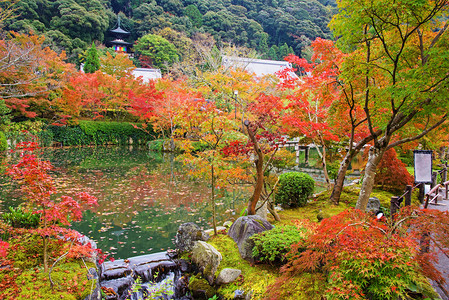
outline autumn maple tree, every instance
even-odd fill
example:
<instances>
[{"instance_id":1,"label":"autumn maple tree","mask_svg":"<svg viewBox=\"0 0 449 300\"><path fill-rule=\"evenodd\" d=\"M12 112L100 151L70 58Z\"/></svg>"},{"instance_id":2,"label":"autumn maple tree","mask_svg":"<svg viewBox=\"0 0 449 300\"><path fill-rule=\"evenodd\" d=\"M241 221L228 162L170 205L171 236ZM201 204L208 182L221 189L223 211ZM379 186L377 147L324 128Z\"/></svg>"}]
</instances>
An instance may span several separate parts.
<instances>
[{"instance_id":1,"label":"autumn maple tree","mask_svg":"<svg viewBox=\"0 0 449 300\"><path fill-rule=\"evenodd\" d=\"M62 196L55 201L56 188L52 178L49 173L52 169L51 163L40 159L35 152L38 147L38 143L34 141L18 143L16 150L20 155L19 162L8 167L7 174L20 185L20 188L25 201L25 208L34 213L40 214L40 226L32 232L42 237L43 241L43 258L44 272L48 272L49 257L48 250L50 237L57 238L63 237L68 241L72 241L74 244L69 250L72 256L76 256L82 253L93 253L89 245L80 245L77 240L80 236L80 234L67 228L71 222L80 220L82 218L83 204L90 206L97 205L97 199L87 193L83 192L77 193L74 198L69 196Z\"/></svg>"},{"instance_id":2,"label":"autumn maple tree","mask_svg":"<svg viewBox=\"0 0 449 300\"><path fill-rule=\"evenodd\" d=\"M56 101L60 109L65 113L78 118L81 114L94 118L103 117L109 114L110 117L118 121L123 120L126 112L129 108L131 103L138 102L149 102L159 94L154 87L154 83L145 84L140 79L136 79L129 73L124 73L128 76L118 77L97 70L95 73L86 73L78 72L71 77L67 86L62 92L61 97Z\"/></svg>"},{"instance_id":3,"label":"autumn maple tree","mask_svg":"<svg viewBox=\"0 0 449 300\"><path fill-rule=\"evenodd\" d=\"M236 128L236 124L233 118L227 113L217 108L216 103L200 99L192 99L182 112L178 113L177 120L178 127L176 131L181 137L186 135L187 139L178 139L185 151L181 158L184 164L188 165L190 170L190 175L206 179L210 182L211 189L210 198L212 208L214 233L217 234L216 223L215 201L216 197L216 188L226 188L232 181L247 180L248 174L245 169L241 167L241 162L239 163L223 154L223 150L230 142L235 140L243 135ZM201 144L205 147L200 151L195 151L192 144L196 142Z\"/></svg>"},{"instance_id":4,"label":"autumn maple tree","mask_svg":"<svg viewBox=\"0 0 449 300\"><path fill-rule=\"evenodd\" d=\"M341 49L350 50L341 68L340 80L347 86L351 88L353 101L363 108L368 133L367 138L372 140L361 191L356 207L364 211L373 187L376 169L384 154L390 148L419 139L445 122L447 118L448 101L446 94L448 78L447 23L448 2L443 0L433 1L392 1L358 2L342 0L338 2L339 12L331 22L331 27L339 38L338 42Z\"/></svg>"},{"instance_id":5,"label":"autumn maple tree","mask_svg":"<svg viewBox=\"0 0 449 300\"><path fill-rule=\"evenodd\" d=\"M335 107L337 102L341 101L341 90L336 82L335 78L339 72L338 67L343 56L333 46L333 42L331 41L318 38L313 42L311 46L313 50L312 62L294 55L290 55L284 59L292 64L297 68L285 68L277 75L281 78L280 89L292 90L286 97L287 102L286 111L283 117L284 130L291 137L297 136L301 137L306 137L317 146L316 148L324 170L325 179L329 188L331 185L327 170L326 153L326 149L331 141L335 142L340 140L337 134L342 133L337 126L332 126L332 117L341 117L335 113ZM289 76L289 72L293 72L298 68L307 75L299 78Z\"/></svg>"},{"instance_id":6,"label":"autumn maple tree","mask_svg":"<svg viewBox=\"0 0 449 300\"><path fill-rule=\"evenodd\" d=\"M49 99L50 93L62 87L73 70L73 66L64 62L65 56L64 51L59 55L47 47L44 47L44 37L11 32L4 35L0 40L0 94L9 108L13 109L13 113L24 115L28 117L34 117L39 113L48 112L52 103Z\"/></svg>"},{"instance_id":7,"label":"autumn maple tree","mask_svg":"<svg viewBox=\"0 0 449 300\"><path fill-rule=\"evenodd\" d=\"M378 220L371 215L355 209L347 210L330 218L325 219L318 225L296 220L296 225L300 228L306 227L311 233L306 242L292 246L288 263L281 268L281 276L274 285L269 288L268 299L283 299L282 291L287 287L292 288L298 275L307 274L315 280L326 281L325 287L315 283L303 288L312 296L320 295L330 299L388 299L407 298L416 293L433 298L435 294L427 279L429 278L440 284L444 283L444 279L435 267L435 260L439 251L447 255L448 232L449 220L447 212L432 210L425 210L409 206L400 210L392 220L384 218ZM428 252L422 251L421 238L425 232L433 232L432 245Z\"/></svg>"}]
</instances>

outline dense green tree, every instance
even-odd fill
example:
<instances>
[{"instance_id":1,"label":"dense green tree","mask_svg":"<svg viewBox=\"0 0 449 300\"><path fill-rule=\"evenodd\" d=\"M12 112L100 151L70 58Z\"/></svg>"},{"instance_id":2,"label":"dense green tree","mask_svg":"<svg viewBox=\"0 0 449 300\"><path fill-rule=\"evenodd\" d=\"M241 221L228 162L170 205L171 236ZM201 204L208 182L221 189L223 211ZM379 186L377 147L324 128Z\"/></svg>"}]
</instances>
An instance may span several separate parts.
<instances>
[{"instance_id":1,"label":"dense green tree","mask_svg":"<svg viewBox=\"0 0 449 300\"><path fill-rule=\"evenodd\" d=\"M0 98L0 131L2 131L4 125L7 125L10 121L11 118L9 114L11 111L6 105L4 100Z\"/></svg>"},{"instance_id":2,"label":"dense green tree","mask_svg":"<svg viewBox=\"0 0 449 300\"><path fill-rule=\"evenodd\" d=\"M191 4L186 7L184 12L190 19L192 23L195 27L201 27L203 22L202 15L201 13L195 5Z\"/></svg>"},{"instance_id":3,"label":"dense green tree","mask_svg":"<svg viewBox=\"0 0 449 300\"><path fill-rule=\"evenodd\" d=\"M138 56L141 63L166 71L168 66L174 62L178 60L178 55L175 46L164 38L158 35L148 34L140 38L139 38L135 46L135 50Z\"/></svg>"},{"instance_id":4,"label":"dense green tree","mask_svg":"<svg viewBox=\"0 0 449 300\"><path fill-rule=\"evenodd\" d=\"M17 5L17 18L5 21L6 29L27 33L32 32L45 34L48 39L47 43L57 51L66 50L70 61L78 63L75 58L94 41L105 43L113 38L107 31L117 26L117 14L121 15L122 27L131 32L130 43L147 34L153 34L167 27L191 37L198 31L211 34L220 46L230 43L259 50L262 54L266 54L272 45L280 46L285 43L298 54L316 37L330 37L330 32L327 26L333 11L334 0L275 0L268 1L252 0L110 0L20 0ZM73 41L79 38L83 43Z\"/></svg>"},{"instance_id":5,"label":"dense green tree","mask_svg":"<svg viewBox=\"0 0 449 300\"><path fill-rule=\"evenodd\" d=\"M94 43L92 43L92 47L88 50L84 66L84 72L87 73L93 73L100 69L100 62L98 53Z\"/></svg>"},{"instance_id":6,"label":"dense green tree","mask_svg":"<svg viewBox=\"0 0 449 300\"><path fill-rule=\"evenodd\" d=\"M99 0L78 0L78 2L71 0L60 0L55 3L55 8L59 10L59 16L54 16L51 21L50 24L51 29L58 30L72 38L79 38L89 43L95 40L103 40L105 31L107 30L109 23L108 15L105 8Z\"/></svg>"}]
</instances>

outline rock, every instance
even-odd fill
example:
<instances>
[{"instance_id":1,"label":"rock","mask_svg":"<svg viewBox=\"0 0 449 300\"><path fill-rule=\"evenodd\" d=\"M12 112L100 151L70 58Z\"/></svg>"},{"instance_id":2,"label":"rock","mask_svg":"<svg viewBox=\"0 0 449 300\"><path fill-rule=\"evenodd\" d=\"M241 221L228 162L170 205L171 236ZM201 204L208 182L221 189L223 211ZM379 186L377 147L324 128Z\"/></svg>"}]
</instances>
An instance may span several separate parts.
<instances>
[{"instance_id":1,"label":"rock","mask_svg":"<svg viewBox=\"0 0 449 300\"><path fill-rule=\"evenodd\" d=\"M375 213L380 210L380 200L376 197L370 197L366 208L366 212L371 212Z\"/></svg>"},{"instance_id":2,"label":"rock","mask_svg":"<svg viewBox=\"0 0 449 300\"><path fill-rule=\"evenodd\" d=\"M276 205L275 208L276 211L283 211L284 210L280 205Z\"/></svg>"},{"instance_id":3,"label":"rock","mask_svg":"<svg viewBox=\"0 0 449 300\"><path fill-rule=\"evenodd\" d=\"M267 205L267 201L264 201L264 202L260 207L258 206L256 208L256 215L260 216L263 220L267 220L267 214L268 210ZM260 202L259 200L258 204L259 206L260 204L261 200Z\"/></svg>"},{"instance_id":4,"label":"rock","mask_svg":"<svg viewBox=\"0 0 449 300\"><path fill-rule=\"evenodd\" d=\"M321 222L322 220L330 217L330 214L328 213L326 213L320 210L316 217L317 217L318 222Z\"/></svg>"},{"instance_id":5,"label":"rock","mask_svg":"<svg viewBox=\"0 0 449 300\"><path fill-rule=\"evenodd\" d=\"M95 268L91 268L88 270L87 279L89 280L93 280L95 281L94 285L95 287L91 293L91 294L87 296L82 300L101 300L101 292L98 279L99 279L98 273L97 272Z\"/></svg>"},{"instance_id":6,"label":"rock","mask_svg":"<svg viewBox=\"0 0 449 300\"><path fill-rule=\"evenodd\" d=\"M204 232L199 226L195 224L190 222L191 223L184 223L179 226L178 231L175 238L175 245L179 252L187 252L192 251L195 241L206 241L209 239L209 235Z\"/></svg>"},{"instance_id":7,"label":"rock","mask_svg":"<svg viewBox=\"0 0 449 300\"><path fill-rule=\"evenodd\" d=\"M123 260L117 260L113 262L105 262L105 263L101 265L100 279L103 281L104 280L111 280L120 278L125 277L132 274L132 270L126 262L125 264Z\"/></svg>"},{"instance_id":8,"label":"rock","mask_svg":"<svg viewBox=\"0 0 449 300\"><path fill-rule=\"evenodd\" d=\"M240 299L249 300L251 299L251 295L250 293L246 294L245 293L244 291L240 290L235 290L234 294L234 298L232 299Z\"/></svg>"},{"instance_id":9,"label":"rock","mask_svg":"<svg viewBox=\"0 0 449 300\"><path fill-rule=\"evenodd\" d=\"M230 228L232 226L233 222L231 221L227 221L223 223L223 226L227 228Z\"/></svg>"},{"instance_id":10,"label":"rock","mask_svg":"<svg viewBox=\"0 0 449 300\"><path fill-rule=\"evenodd\" d=\"M213 229L208 229L204 231L205 233L209 235L213 235L214 233L214 229L212 228ZM223 226L217 226L217 233L221 231L225 231L227 228Z\"/></svg>"},{"instance_id":11,"label":"rock","mask_svg":"<svg viewBox=\"0 0 449 300\"><path fill-rule=\"evenodd\" d=\"M134 282L134 280L131 276L127 276L127 277L101 282L101 289L107 296L104 298L107 300L112 300L119 299L122 297L119 295L123 295L129 291L131 287Z\"/></svg>"},{"instance_id":12,"label":"rock","mask_svg":"<svg viewBox=\"0 0 449 300\"><path fill-rule=\"evenodd\" d=\"M254 246L254 242L249 239L253 234L262 232L268 230L272 229L273 227L269 222L263 219L256 215L250 215L241 217L236 220L228 231L228 235L237 243L239 251L241 257L252 262L254 261L252 254L252 250Z\"/></svg>"},{"instance_id":13,"label":"rock","mask_svg":"<svg viewBox=\"0 0 449 300\"><path fill-rule=\"evenodd\" d=\"M189 286L189 278L186 276L181 276L181 277L177 279L174 283L174 289L175 295L186 295L189 289L188 284Z\"/></svg>"},{"instance_id":14,"label":"rock","mask_svg":"<svg viewBox=\"0 0 449 300\"><path fill-rule=\"evenodd\" d=\"M193 298L196 299L204 299L206 300L213 297L216 293L215 289L209 285L209 284L205 279L199 278L194 277L190 282L188 286L192 293Z\"/></svg>"},{"instance_id":15,"label":"rock","mask_svg":"<svg viewBox=\"0 0 449 300\"><path fill-rule=\"evenodd\" d=\"M217 277L216 282L219 285L226 284L230 283L234 281L240 276L241 272L241 270L237 269L226 268L222 270Z\"/></svg>"},{"instance_id":16,"label":"rock","mask_svg":"<svg viewBox=\"0 0 449 300\"><path fill-rule=\"evenodd\" d=\"M205 242L201 241L197 241L194 246L192 252L192 261L198 265L204 276L211 285L213 284L214 280L214 276L222 259L222 255L211 245Z\"/></svg>"}]
</instances>

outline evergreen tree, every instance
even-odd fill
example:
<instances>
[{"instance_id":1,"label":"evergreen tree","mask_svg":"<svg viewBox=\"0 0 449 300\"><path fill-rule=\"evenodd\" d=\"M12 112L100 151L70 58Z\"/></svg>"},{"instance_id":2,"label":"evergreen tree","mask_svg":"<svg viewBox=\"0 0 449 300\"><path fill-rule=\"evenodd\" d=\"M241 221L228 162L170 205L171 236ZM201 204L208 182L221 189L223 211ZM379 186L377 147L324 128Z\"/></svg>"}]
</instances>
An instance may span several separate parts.
<instances>
[{"instance_id":1,"label":"evergreen tree","mask_svg":"<svg viewBox=\"0 0 449 300\"><path fill-rule=\"evenodd\" d=\"M267 55L268 59L274 60L278 60L279 47L275 45L273 45L269 50Z\"/></svg>"},{"instance_id":2,"label":"evergreen tree","mask_svg":"<svg viewBox=\"0 0 449 300\"><path fill-rule=\"evenodd\" d=\"M199 10L195 5L191 4L185 8L184 13L189 17L192 22L193 25L198 28L202 26L203 20L201 12Z\"/></svg>"},{"instance_id":3,"label":"evergreen tree","mask_svg":"<svg viewBox=\"0 0 449 300\"><path fill-rule=\"evenodd\" d=\"M88 50L84 66L84 72L87 73L93 73L98 70L99 70L100 66L100 62L98 53L94 43L92 43L92 47Z\"/></svg>"},{"instance_id":4,"label":"evergreen tree","mask_svg":"<svg viewBox=\"0 0 449 300\"><path fill-rule=\"evenodd\" d=\"M262 34L259 40L257 50L265 56L267 55L269 49L268 48L268 35L266 34Z\"/></svg>"}]
</instances>

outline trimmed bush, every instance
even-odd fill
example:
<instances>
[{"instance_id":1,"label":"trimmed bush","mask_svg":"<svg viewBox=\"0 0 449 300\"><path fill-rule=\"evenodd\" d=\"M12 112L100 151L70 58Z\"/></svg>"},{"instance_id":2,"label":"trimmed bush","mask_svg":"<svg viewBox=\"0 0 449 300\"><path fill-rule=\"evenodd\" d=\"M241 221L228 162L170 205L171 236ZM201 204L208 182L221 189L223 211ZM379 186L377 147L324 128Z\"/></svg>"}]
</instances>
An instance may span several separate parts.
<instances>
[{"instance_id":1,"label":"trimmed bush","mask_svg":"<svg viewBox=\"0 0 449 300\"><path fill-rule=\"evenodd\" d=\"M275 196L275 201L280 204L287 205L292 207L296 207L305 206L307 202L309 196L311 196L314 190L315 183L311 176L307 174L299 172L287 172L289 173L284 173L279 176L279 181L277 189Z\"/></svg>"},{"instance_id":2,"label":"trimmed bush","mask_svg":"<svg viewBox=\"0 0 449 300\"><path fill-rule=\"evenodd\" d=\"M4 133L0 131L0 153L6 151L7 149L7 142L6 137Z\"/></svg>"},{"instance_id":3,"label":"trimmed bush","mask_svg":"<svg viewBox=\"0 0 449 300\"><path fill-rule=\"evenodd\" d=\"M290 251L293 244L298 244L304 242L308 234L308 230L304 227L299 229L295 226L291 225L286 225L284 226L280 225L272 229L256 234L255 234L249 238L253 240L255 245L252 252L253 256L257 260L268 263L273 264L285 263L287 259L286 254Z\"/></svg>"},{"instance_id":4,"label":"trimmed bush","mask_svg":"<svg viewBox=\"0 0 449 300\"><path fill-rule=\"evenodd\" d=\"M136 128L132 124L125 122L113 122L91 121L79 121L79 124L74 126L49 126L48 131L52 132L46 134L52 137L54 142L60 143L65 146L88 145L122 144L128 144L131 138L134 144L144 144L155 137L151 133L147 133L140 129Z\"/></svg>"}]
</instances>

